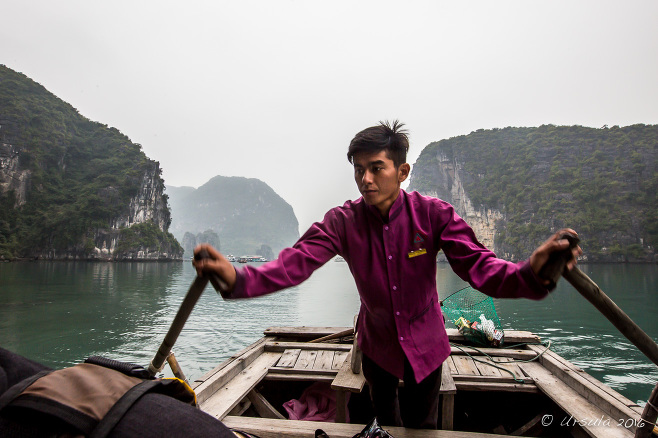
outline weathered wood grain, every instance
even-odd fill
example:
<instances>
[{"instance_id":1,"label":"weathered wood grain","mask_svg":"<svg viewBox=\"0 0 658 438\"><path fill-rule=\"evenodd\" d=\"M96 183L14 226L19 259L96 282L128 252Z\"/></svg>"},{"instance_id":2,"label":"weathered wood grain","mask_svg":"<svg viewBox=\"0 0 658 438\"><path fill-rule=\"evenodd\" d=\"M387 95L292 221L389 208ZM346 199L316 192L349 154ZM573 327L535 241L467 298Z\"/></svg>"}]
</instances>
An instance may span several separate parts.
<instances>
[{"instance_id":1,"label":"weathered wood grain","mask_svg":"<svg viewBox=\"0 0 658 438\"><path fill-rule=\"evenodd\" d=\"M294 367L297 370L313 369L317 356L317 350L302 350Z\"/></svg>"},{"instance_id":2,"label":"weathered wood grain","mask_svg":"<svg viewBox=\"0 0 658 438\"><path fill-rule=\"evenodd\" d=\"M255 389L250 391L247 396L260 416L264 418L270 418L285 419L285 417L273 406Z\"/></svg>"},{"instance_id":3,"label":"weathered wood grain","mask_svg":"<svg viewBox=\"0 0 658 438\"><path fill-rule=\"evenodd\" d=\"M458 374L463 375L480 375L480 373L472 359L466 356L458 355L451 356L454 363Z\"/></svg>"},{"instance_id":4,"label":"weathered wood grain","mask_svg":"<svg viewBox=\"0 0 658 438\"><path fill-rule=\"evenodd\" d=\"M319 350L317 355L313 369L323 371L331 371L333 363L334 355L334 351L324 350Z\"/></svg>"},{"instance_id":5,"label":"weathered wood grain","mask_svg":"<svg viewBox=\"0 0 658 438\"><path fill-rule=\"evenodd\" d=\"M293 367L295 364L301 352L301 349L287 349L282 353L281 357L275 366L282 367Z\"/></svg>"},{"instance_id":6,"label":"weathered wood grain","mask_svg":"<svg viewBox=\"0 0 658 438\"><path fill-rule=\"evenodd\" d=\"M235 417L231 416L224 419L224 424L229 427L255 434L262 438L292 438L305 437L314 438L316 429L322 429L332 438L351 438L366 426L362 424L328 423L322 422L266 419L251 417ZM399 427L385 427L384 429L396 438L495 438L505 436L501 435L486 434L456 431L408 429Z\"/></svg>"},{"instance_id":7,"label":"weathered wood grain","mask_svg":"<svg viewBox=\"0 0 658 438\"><path fill-rule=\"evenodd\" d=\"M339 370L330 387L335 390L343 390L357 393L361 392L365 384L365 378L363 375L362 371L357 374L353 373L351 369L349 357L348 356Z\"/></svg>"},{"instance_id":8,"label":"weathered wood grain","mask_svg":"<svg viewBox=\"0 0 658 438\"><path fill-rule=\"evenodd\" d=\"M610 417L559 379L540 364L535 362L520 365L535 381L537 387L567 413L565 428L569 425L580 428L592 437L630 438L634 435L630 430L623 427L619 427L616 419ZM563 418L557 418L553 421L565 422Z\"/></svg>"},{"instance_id":9,"label":"weathered wood grain","mask_svg":"<svg viewBox=\"0 0 658 438\"><path fill-rule=\"evenodd\" d=\"M216 391L213 397L200 404L200 409L221 420L225 416L263 379L268 372L269 368L279 359L279 354L264 352L247 367L232 379Z\"/></svg>"}]
</instances>

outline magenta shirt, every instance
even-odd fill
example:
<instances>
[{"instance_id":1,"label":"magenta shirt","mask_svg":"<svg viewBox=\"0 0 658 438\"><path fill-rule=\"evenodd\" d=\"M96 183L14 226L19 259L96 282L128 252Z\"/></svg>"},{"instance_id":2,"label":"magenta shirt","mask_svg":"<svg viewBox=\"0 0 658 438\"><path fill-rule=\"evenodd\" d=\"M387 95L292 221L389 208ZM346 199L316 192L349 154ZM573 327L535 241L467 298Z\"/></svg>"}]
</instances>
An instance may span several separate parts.
<instances>
[{"instance_id":1,"label":"magenta shirt","mask_svg":"<svg viewBox=\"0 0 658 438\"><path fill-rule=\"evenodd\" d=\"M479 290L493 297L525 297L535 299L543 298L549 292L539 281L527 261L516 264L502 260L478 242L472 230L455 212L451 205L439 199L401 190L389 213L389 219L386 223L374 207L367 206L361 198L330 210L321 222L313 224L292 248L284 249L277 259L257 267L247 266L238 270L233 298L255 297L300 284L316 270L337 254L345 259L355 280L361 302L357 326L359 345L363 352L380 366L397 377L403 378L404 356L409 360L418 383L440 366L451 352L441 313L436 284L436 258L438 251L442 249L456 274Z\"/></svg>"}]
</instances>

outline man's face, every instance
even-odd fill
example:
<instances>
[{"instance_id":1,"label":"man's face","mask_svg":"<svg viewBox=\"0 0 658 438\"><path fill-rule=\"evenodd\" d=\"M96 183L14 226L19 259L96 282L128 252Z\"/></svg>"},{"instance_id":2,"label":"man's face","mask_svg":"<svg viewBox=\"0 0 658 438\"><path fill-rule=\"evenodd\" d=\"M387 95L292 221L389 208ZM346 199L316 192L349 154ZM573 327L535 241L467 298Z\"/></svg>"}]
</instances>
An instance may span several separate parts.
<instances>
[{"instance_id":1,"label":"man's face","mask_svg":"<svg viewBox=\"0 0 658 438\"><path fill-rule=\"evenodd\" d=\"M355 180L359 190L363 197L366 204L371 205L377 208L382 216L386 216L392 205L399 194L400 184L407 178L410 169L409 165L405 163L396 168L393 161L387 155L386 151L385 150L371 153L363 152L354 155L353 160Z\"/></svg>"}]
</instances>

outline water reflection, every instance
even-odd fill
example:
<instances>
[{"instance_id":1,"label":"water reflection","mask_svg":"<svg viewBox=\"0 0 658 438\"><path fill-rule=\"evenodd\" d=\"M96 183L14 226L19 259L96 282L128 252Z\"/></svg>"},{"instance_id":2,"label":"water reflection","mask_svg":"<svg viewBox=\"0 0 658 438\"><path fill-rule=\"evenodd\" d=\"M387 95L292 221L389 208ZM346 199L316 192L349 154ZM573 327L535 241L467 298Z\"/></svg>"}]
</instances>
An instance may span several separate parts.
<instances>
[{"instance_id":1,"label":"water reflection","mask_svg":"<svg viewBox=\"0 0 658 438\"><path fill-rule=\"evenodd\" d=\"M53 367L61 367L75 363L92 354L100 354L108 351L121 351L120 346L130 340L134 343L143 343L151 337L142 327L150 326L154 315L159 315L167 305L166 298L169 283L180 274L182 267L180 263L129 263L35 262L31 263L6 263L1 265L2 291L0 298L0 344L6 348Z\"/></svg>"}]
</instances>

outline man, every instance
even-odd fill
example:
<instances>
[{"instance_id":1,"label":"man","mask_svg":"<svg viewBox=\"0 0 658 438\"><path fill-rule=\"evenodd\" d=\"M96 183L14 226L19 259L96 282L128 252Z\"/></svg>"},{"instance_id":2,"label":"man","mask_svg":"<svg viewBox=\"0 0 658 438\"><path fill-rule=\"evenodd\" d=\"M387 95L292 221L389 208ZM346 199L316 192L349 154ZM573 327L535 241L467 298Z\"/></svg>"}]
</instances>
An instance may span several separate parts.
<instances>
[{"instance_id":1,"label":"man","mask_svg":"<svg viewBox=\"0 0 658 438\"><path fill-rule=\"evenodd\" d=\"M345 259L354 277L362 301L357 324L359 344L363 354L363 372L368 383L375 413L380 424L421 428L436 428L438 421L438 395L442 363L451 353L436 289L436 257L439 250L443 250L454 271L475 288L493 297L522 297L541 299L549 293L545 282L537 275L551 252L567 249L570 243L554 235L535 251L528 261L516 264L499 259L478 242L472 230L455 212L451 205L441 200L403 191L400 184L409 176L410 166L405 162L409 146L407 134L397 121L392 124L382 123L359 132L350 143L347 156L354 168L354 177L362 197L330 210L321 222L313 224L292 248L284 249L276 260L259 267L246 266L238 271L217 251L206 245L197 246L195 254L204 249L211 257L193 262L198 273L215 272L227 283L230 298L255 297L299 284L309 277L313 272L337 254ZM404 379L406 396L401 412L398 397L398 379ZM575 257L582 252L578 247L572 251ZM574 256L567 267L576 264Z\"/></svg>"}]
</instances>

